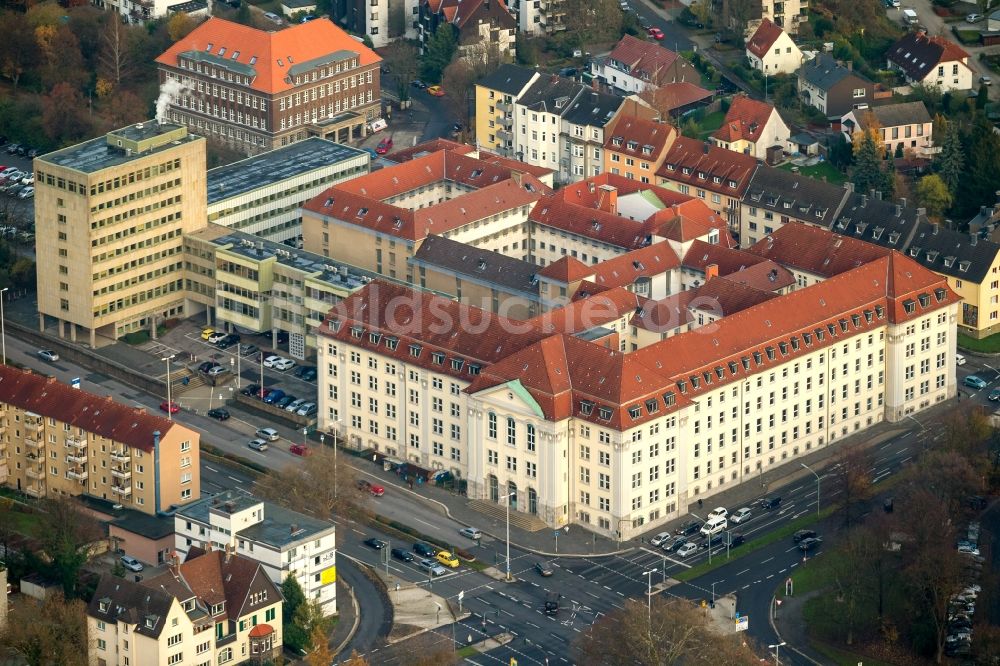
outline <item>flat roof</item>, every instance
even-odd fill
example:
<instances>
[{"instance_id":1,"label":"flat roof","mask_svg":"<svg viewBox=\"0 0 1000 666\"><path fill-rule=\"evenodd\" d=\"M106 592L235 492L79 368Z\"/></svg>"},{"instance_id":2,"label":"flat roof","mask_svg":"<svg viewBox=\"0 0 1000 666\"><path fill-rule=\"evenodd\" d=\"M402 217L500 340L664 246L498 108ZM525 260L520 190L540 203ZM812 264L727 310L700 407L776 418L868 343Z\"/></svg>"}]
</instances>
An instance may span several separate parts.
<instances>
[{"instance_id":1,"label":"flat roof","mask_svg":"<svg viewBox=\"0 0 1000 666\"><path fill-rule=\"evenodd\" d=\"M264 520L238 532L242 537L278 548L313 538L320 534L336 528L334 523L320 520L285 508L271 502L241 493L227 491L212 497L208 497L187 505L178 510L175 515L192 519L204 524L210 524L209 516L212 509L227 512L226 503L232 502L232 512L237 512L262 503Z\"/></svg>"},{"instance_id":2,"label":"flat roof","mask_svg":"<svg viewBox=\"0 0 1000 666\"><path fill-rule=\"evenodd\" d=\"M310 138L227 165L214 168L207 172L208 205L230 198L238 196L258 188L290 179L305 173L361 156L368 156L367 152L317 137Z\"/></svg>"},{"instance_id":3,"label":"flat roof","mask_svg":"<svg viewBox=\"0 0 1000 666\"><path fill-rule=\"evenodd\" d=\"M192 134L181 125L149 121L122 128L96 138L38 157L40 161L86 173L93 173L101 170L126 164L171 149L178 145L199 141L204 141L203 137ZM177 138L160 144L139 152L129 152L111 143L112 137L120 137L130 142L144 142L169 133L177 133Z\"/></svg>"}]
</instances>

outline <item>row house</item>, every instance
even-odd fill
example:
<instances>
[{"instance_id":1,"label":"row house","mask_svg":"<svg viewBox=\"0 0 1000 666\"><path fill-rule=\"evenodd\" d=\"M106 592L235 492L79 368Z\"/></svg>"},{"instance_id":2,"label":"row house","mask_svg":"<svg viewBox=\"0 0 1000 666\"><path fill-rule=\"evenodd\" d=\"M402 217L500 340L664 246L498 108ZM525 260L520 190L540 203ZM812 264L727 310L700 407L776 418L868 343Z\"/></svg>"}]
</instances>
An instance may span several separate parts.
<instances>
[{"instance_id":1,"label":"row house","mask_svg":"<svg viewBox=\"0 0 1000 666\"><path fill-rule=\"evenodd\" d=\"M851 195L850 189L830 184L782 169L762 166L756 170L742 198L739 236L742 247L749 247L784 225L794 221L820 227L829 228L838 217Z\"/></svg>"}]
</instances>

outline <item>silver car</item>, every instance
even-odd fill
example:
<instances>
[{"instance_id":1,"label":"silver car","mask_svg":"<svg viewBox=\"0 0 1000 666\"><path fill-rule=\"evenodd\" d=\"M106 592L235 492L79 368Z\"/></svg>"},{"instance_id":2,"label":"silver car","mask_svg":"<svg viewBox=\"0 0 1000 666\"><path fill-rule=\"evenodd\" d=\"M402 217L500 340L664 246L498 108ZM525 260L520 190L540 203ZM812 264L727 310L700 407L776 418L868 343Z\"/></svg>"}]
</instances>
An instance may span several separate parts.
<instances>
[{"instance_id":1,"label":"silver car","mask_svg":"<svg viewBox=\"0 0 1000 666\"><path fill-rule=\"evenodd\" d=\"M268 450L268 443L262 439L257 438L249 441L248 445L251 449L262 452Z\"/></svg>"},{"instance_id":2,"label":"silver car","mask_svg":"<svg viewBox=\"0 0 1000 666\"><path fill-rule=\"evenodd\" d=\"M419 561L420 568L428 572L435 577L443 575L447 573L447 570L435 560L429 559L424 559Z\"/></svg>"}]
</instances>

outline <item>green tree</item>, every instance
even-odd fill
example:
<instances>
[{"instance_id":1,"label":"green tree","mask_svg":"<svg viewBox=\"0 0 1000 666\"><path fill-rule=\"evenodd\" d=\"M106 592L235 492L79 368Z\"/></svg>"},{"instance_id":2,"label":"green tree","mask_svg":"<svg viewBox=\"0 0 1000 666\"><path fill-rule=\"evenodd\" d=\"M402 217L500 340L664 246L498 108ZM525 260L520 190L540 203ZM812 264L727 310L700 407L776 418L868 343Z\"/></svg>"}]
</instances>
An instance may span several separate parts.
<instances>
[{"instance_id":1,"label":"green tree","mask_svg":"<svg viewBox=\"0 0 1000 666\"><path fill-rule=\"evenodd\" d=\"M887 197L891 197L894 188L891 176L883 163L883 156L881 150L870 132L859 132L855 134L856 140L852 178L856 192L867 192L872 189L880 191Z\"/></svg>"},{"instance_id":2,"label":"green tree","mask_svg":"<svg viewBox=\"0 0 1000 666\"><path fill-rule=\"evenodd\" d=\"M965 166L965 155L957 123L945 121L941 143L941 151L933 162L935 170L945 184L951 194L957 192L958 183Z\"/></svg>"},{"instance_id":3,"label":"green tree","mask_svg":"<svg viewBox=\"0 0 1000 666\"><path fill-rule=\"evenodd\" d=\"M296 613L306 602L305 594L294 575L290 575L282 582L282 591L284 602L282 607L284 636L284 643L295 651L304 650L309 644L310 638L309 634L302 631L295 621Z\"/></svg>"},{"instance_id":4,"label":"green tree","mask_svg":"<svg viewBox=\"0 0 1000 666\"><path fill-rule=\"evenodd\" d=\"M92 517L80 510L76 500L64 495L58 495L43 502L40 517L41 548L50 559L49 569L52 577L61 582L67 598L76 596L77 579L80 570L87 560L89 546L104 535L102 526Z\"/></svg>"},{"instance_id":5,"label":"green tree","mask_svg":"<svg viewBox=\"0 0 1000 666\"><path fill-rule=\"evenodd\" d=\"M917 184L915 193L918 203L926 209L929 216L938 220L943 215L944 211L950 208L952 203L952 196L942 178L936 174L931 174L921 178Z\"/></svg>"},{"instance_id":6,"label":"green tree","mask_svg":"<svg viewBox=\"0 0 1000 666\"><path fill-rule=\"evenodd\" d=\"M991 124L983 114L978 114L965 143L966 166L959 179L955 197L954 214L959 217L966 217L978 210L980 205L993 202L1000 178L1000 137L994 132Z\"/></svg>"},{"instance_id":7,"label":"green tree","mask_svg":"<svg viewBox=\"0 0 1000 666\"><path fill-rule=\"evenodd\" d=\"M422 77L431 83L439 83L444 70L451 61L457 48L457 43L454 28L450 23L441 23L426 45L421 69Z\"/></svg>"},{"instance_id":8,"label":"green tree","mask_svg":"<svg viewBox=\"0 0 1000 666\"><path fill-rule=\"evenodd\" d=\"M977 95L975 107L978 110L984 110L986 106L989 101L988 94L988 89L985 84L981 84Z\"/></svg>"}]
</instances>

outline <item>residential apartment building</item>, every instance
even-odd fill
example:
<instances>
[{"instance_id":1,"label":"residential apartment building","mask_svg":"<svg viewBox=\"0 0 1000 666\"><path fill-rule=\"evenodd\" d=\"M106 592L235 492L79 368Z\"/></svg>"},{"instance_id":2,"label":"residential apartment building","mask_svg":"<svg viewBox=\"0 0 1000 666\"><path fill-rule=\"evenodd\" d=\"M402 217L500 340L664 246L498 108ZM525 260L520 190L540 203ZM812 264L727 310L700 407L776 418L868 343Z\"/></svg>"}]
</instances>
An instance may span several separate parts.
<instances>
[{"instance_id":1,"label":"residential apartment building","mask_svg":"<svg viewBox=\"0 0 1000 666\"><path fill-rule=\"evenodd\" d=\"M509 157L514 157L516 152L514 146L514 103L541 74L533 70L504 63L495 71L476 82L476 110L475 121L477 147Z\"/></svg>"},{"instance_id":2,"label":"residential apartment building","mask_svg":"<svg viewBox=\"0 0 1000 666\"><path fill-rule=\"evenodd\" d=\"M419 5L419 32L418 37L421 55L425 52L425 47L440 25L447 24L453 26L457 39L459 56L470 62L509 62L513 60L516 52L515 43L518 23L502 0L420 0Z\"/></svg>"},{"instance_id":3,"label":"residential apartment building","mask_svg":"<svg viewBox=\"0 0 1000 666\"><path fill-rule=\"evenodd\" d=\"M601 173L605 153L603 149L608 127L627 107L636 117L653 118L656 112L636 97L626 99L593 90L583 89L560 117L560 141L562 153L559 163L558 180L562 183L575 182Z\"/></svg>"},{"instance_id":4,"label":"residential apartment building","mask_svg":"<svg viewBox=\"0 0 1000 666\"><path fill-rule=\"evenodd\" d=\"M119 15L124 22L135 24L142 23L167 16L171 6L178 4L175 0L95 0L93 3L96 7L107 10Z\"/></svg>"},{"instance_id":5,"label":"residential apartment building","mask_svg":"<svg viewBox=\"0 0 1000 666\"><path fill-rule=\"evenodd\" d=\"M282 30L266 31L212 17L157 57L161 91L168 101L160 119L180 124L247 155L269 150L314 136L342 142L366 136L368 124L381 116L379 56L329 20L323 18L294 25Z\"/></svg>"},{"instance_id":6,"label":"residential apartment building","mask_svg":"<svg viewBox=\"0 0 1000 666\"><path fill-rule=\"evenodd\" d=\"M849 188L840 187L784 170L770 167L760 167L755 172L741 202L740 243L742 247L749 247L785 224L795 221L810 225L828 228L837 220L852 193Z\"/></svg>"},{"instance_id":7,"label":"residential apartment building","mask_svg":"<svg viewBox=\"0 0 1000 666\"><path fill-rule=\"evenodd\" d=\"M332 187L306 204L303 210L304 245L307 250L339 262L410 283L414 282L411 260L424 238L433 234L510 256L527 258L527 220L531 207L551 189L531 174L513 170L506 160L480 159L456 150L443 150L417 157Z\"/></svg>"},{"instance_id":8,"label":"residential apartment building","mask_svg":"<svg viewBox=\"0 0 1000 666\"><path fill-rule=\"evenodd\" d=\"M0 366L0 483L35 498L43 498L58 495L87 495L108 500L148 515L155 515L192 501L200 496L200 434L161 416L71 387L56 380L10 366Z\"/></svg>"},{"instance_id":9,"label":"residential apartment building","mask_svg":"<svg viewBox=\"0 0 1000 666\"><path fill-rule=\"evenodd\" d=\"M672 125L630 116L618 116L605 141L604 148L604 170L646 183L655 183L657 173L679 133Z\"/></svg>"},{"instance_id":10,"label":"residential apartment building","mask_svg":"<svg viewBox=\"0 0 1000 666\"><path fill-rule=\"evenodd\" d=\"M793 74L802 64L802 52L783 29L769 19L765 18L756 29L746 43L746 54L750 67L768 75L783 74Z\"/></svg>"},{"instance_id":11,"label":"residential apartment building","mask_svg":"<svg viewBox=\"0 0 1000 666\"><path fill-rule=\"evenodd\" d=\"M920 85L937 88L940 92L970 90L973 86L973 72L969 65L969 54L956 44L941 36L931 36L922 30L909 32L890 48L887 54L887 66L902 73L907 83L911 85Z\"/></svg>"},{"instance_id":12,"label":"residential apartment building","mask_svg":"<svg viewBox=\"0 0 1000 666\"><path fill-rule=\"evenodd\" d=\"M93 348L129 333L143 329L155 330L156 324L168 318L185 316L181 254L182 235L205 226L205 139L189 134L185 127L151 122L130 126L35 159L35 220L39 326L44 331L49 317L56 322L58 334L75 342L81 336Z\"/></svg>"},{"instance_id":13,"label":"residential apartment building","mask_svg":"<svg viewBox=\"0 0 1000 666\"><path fill-rule=\"evenodd\" d=\"M675 52L661 46L657 43L625 34L606 58L595 60L592 70L597 78L616 92L627 95L641 93L667 84L683 82L696 83L701 81L700 75L692 64Z\"/></svg>"},{"instance_id":14,"label":"residential apartment building","mask_svg":"<svg viewBox=\"0 0 1000 666\"><path fill-rule=\"evenodd\" d=\"M182 559L197 549L230 552L257 564L277 588L289 576L293 576L301 587L307 599L316 602L325 616L337 613L336 582L336 526L331 522L323 521L241 493L227 492L183 506L174 516L176 551Z\"/></svg>"},{"instance_id":15,"label":"residential apartment building","mask_svg":"<svg viewBox=\"0 0 1000 666\"><path fill-rule=\"evenodd\" d=\"M853 109L857 109L872 105L874 98L874 83L862 75L853 71L852 66L839 63L827 53L818 53L813 59L804 63L797 71L797 86L799 95L803 102L825 113L828 118L839 118Z\"/></svg>"},{"instance_id":16,"label":"residential apartment building","mask_svg":"<svg viewBox=\"0 0 1000 666\"><path fill-rule=\"evenodd\" d=\"M768 157L768 151L776 147L782 151L789 148L790 130L776 109L772 105L752 99L744 95L738 95L733 97L730 107L720 128L710 138L715 144L732 151L744 153L765 161Z\"/></svg>"},{"instance_id":17,"label":"residential apartment building","mask_svg":"<svg viewBox=\"0 0 1000 666\"><path fill-rule=\"evenodd\" d=\"M808 0L760 0L760 15L751 20L751 26L755 19L770 20L790 35L798 34L799 24L807 20ZM732 0L726 0L725 4Z\"/></svg>"},{"instance_id":18,"label":"residential apartment building","mask_svg":"<svg viewBox=\"0 0 1000 666\"><path fill-rule=\"evenodd\" d=\"M368 36L375 48L380 48L401 37L416 39L419 34L419 0L333 0L330 5L331 19L343 27L356 33Z\"/></svg>"},{"instance_id":19,"label":"residential apartment building","mask_svg":"<svg viewBox=\"0 0 1000 666\"><path fill-rule=\"evenodd\" d=\"M563 0L510 0L508 6L517 23L518 30L531 36L540 36L565 30L565 12Z\"/></svg>"},{"instance_id":20,"label":"residential apartment building","mask_svg":"<svg viewBox=\"0 0 1000 666\"><path fill-rule=\"evenodd\" d=\"M87 608L87 624L90 666L149 666L174 665L211 666L241 663L262 666L280 658L282 642L282 598L280 589L269 579L258 563L227 551L203 551L194 549L183 562L175 561L164 574L139 582L103 575Z\"/></svg>"},{"instance_id":21,"label":"residential apartment building","mask_svg":"<svg viewBox=\"0 0 1000 666\"><path fill-rule=\"evenodd\" d=\"M564 145L560 138L562 117L585 87L575 81L552 74L535 79L514 103L514 156L528 164L545 167L564 174L566 169L560 169L560 158L563 154Z\"/></svg>"},{"instance_id":22,"label":"residential apartment building","mask_svg":"<svg viewBox=\"0 0 1000 666\"><path fill-rule=\"evenodd\" d=\"M884 421L895 422L954 395L955 320L958 300L943 278L896 252L813 285L775 297L760 295L730 315L711 319L711 333L694 329L623 354L615 343L622 333L618 320L598 317L599 326L614 322L615 329L594 337L587 297L545 320L549 326L508 320L431 296L374 283L333 309L321 330L320 428L335 428L340 419L349 446L373 448L469 479L469 497L496 502L511 492L511 509L534 515L555 529L572 523L623 540L679 516L690 503L756 478L760 473Z\"/></svg>"},{"instance_id":23,"label":"residential apartment building","mask_svg":"<svg viewBox=\"0 0 1000 666\"><path fill-rule=\"evenodd\" d=\"M331 185L368 173L370 158L366 152L316 137L310 138L233 163L209 170L207 174L207 211L209 223L248 233L273 241L294 241L301 236L301 205Z\"/></svg>"},{"instance_id":24,"label":"residential apartment building","mask_svg":"<svg viewBox=\"0 0 1000 666\"><path fill-rule=\"evenodd\" d=\"M735 152L723 147L678 135L656 174L658 184L662 187L702 199L717 216L726 220L731 235L741 240L742 210L741 202L759 165L758 160L751 155Z\"/></svg>"},{"instance_id":25,"label":"residential apartment building","mask_svg":"<svg viewBox=\"0 0 1000 666\"><path fill-rule=\"evenodd\" d=\"M888 154L893 156L898 150L921 157L931 157L941 149L933 144L933 122L922 101L877 106L867 109L853 110L844 116L841 122L842 131L847 141L852 143L854 132L874 129L878 132Z\"/></svg>"}]
</instances>

